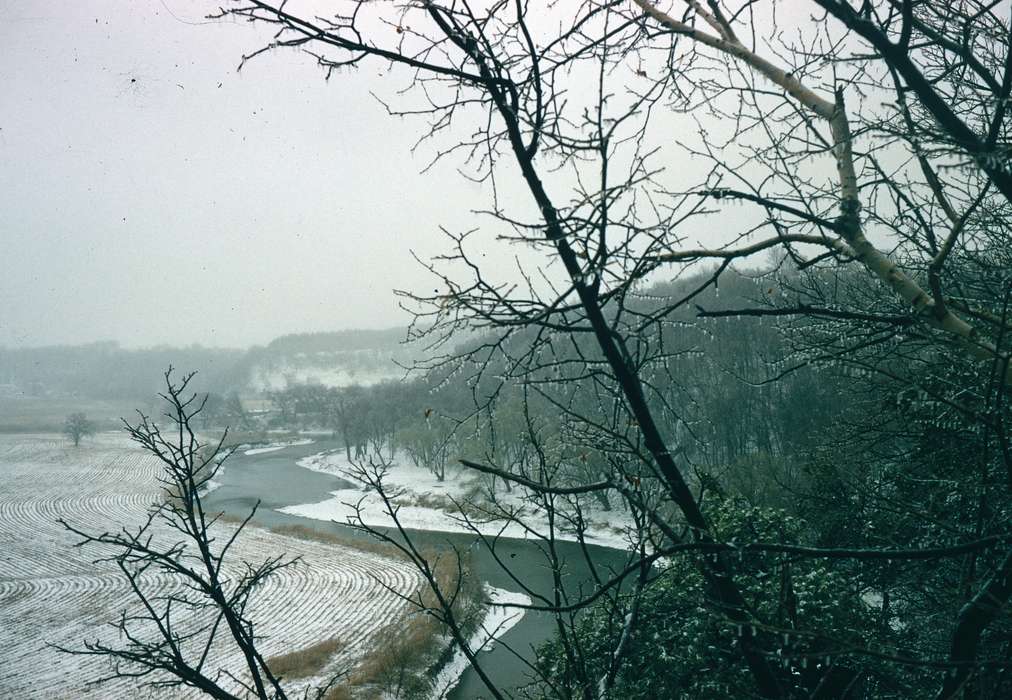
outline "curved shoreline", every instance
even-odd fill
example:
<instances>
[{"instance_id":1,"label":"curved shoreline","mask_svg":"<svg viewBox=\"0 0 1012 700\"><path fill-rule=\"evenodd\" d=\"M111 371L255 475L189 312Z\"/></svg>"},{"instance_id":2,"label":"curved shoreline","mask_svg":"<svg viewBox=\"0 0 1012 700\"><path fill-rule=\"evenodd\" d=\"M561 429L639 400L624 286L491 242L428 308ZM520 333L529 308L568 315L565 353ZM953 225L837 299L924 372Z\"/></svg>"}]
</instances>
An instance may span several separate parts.
<instances>
[{"instance_id":1,"label":"curved shoreline","mask_svg":"<svg viewBox=\"0 0 1012 700\"><path fill-rule=\"evenodd\" d=\"M320 501L320 497L354 485L334 475L311 470L296 463L301 459L339 445L329 440L248 455L237 453L226 463L228 467L220 480L221 486L207 496L207 507L245 515L255 504L261 503L254 521L265 526L301 525L323 532L337 533L352 539L372 540L365 533L338 522L310 518L282 511L286 507ZM491 552L475 534L434 530L412 529L410 533L423 545L468 549L472 552L473 570L485 585L519 594L517 583L499 565L498 561L508 561L524 583L545 594L551 590L551 577L545 573L538 542L504 537L495 541ZM552 637L556 629L549 613L528 610L524 617L490 649L481 651L479 658L483 668L497 684L510 689L522 686L527 678L527 666L514 652L529 660L534 648ZM575 542L558 542L559 553L574 566L567 576L567 584L575 588L592 577L583 559L585 549ZM446 697L451 700L480 697L487 692L477 673L469 666ZM604 566L622 559L622 550L595 544L586 546Z\"/></svg>"}]
</instances>

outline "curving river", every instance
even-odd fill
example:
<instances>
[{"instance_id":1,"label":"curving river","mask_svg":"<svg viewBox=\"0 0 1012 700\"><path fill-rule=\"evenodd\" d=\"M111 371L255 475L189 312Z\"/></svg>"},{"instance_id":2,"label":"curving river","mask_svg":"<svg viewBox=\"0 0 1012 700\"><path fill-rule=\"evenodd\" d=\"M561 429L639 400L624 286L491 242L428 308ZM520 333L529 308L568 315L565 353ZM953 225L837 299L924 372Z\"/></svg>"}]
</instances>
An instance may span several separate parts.
<instances>
[{"instance_id":1,"label":"curving river","mask_svg":"<svg viewBox=\"0 0 1012 700\"><path fill-rule=\"evenodd\" d=\"M348 526L281 513L276 510L285 506L317 502L326 499L330 492L349 485L337 477L299 467L295 462L304 457L339 446L335 441L323 440L307 445L292 446L278 451L249 455L238 452L227 461L225 470L215 479L222 485L205 497L208 510L221 510L234 515L246 515L258 500L261 504L254 522L265 526L302 525L321 531L340 531L342 535L366 539L365 535ZM413 540L425 546L454 545L461 549L471 548L473 570L481 579L496 587L514 591L523 590L496 562L496 557L508 563L514 575L535 591L547 595L552 589L552 577L536 544L530 541L504 538L497 540L494 556L474 535L425 531L413 531ZM531 659L533 648L550 638L555 631L552 616L528 610L519 623L509 630L493 648L479 656L479 662L498 687L508 691L522 687L528 679L527 660ZM580 547L575 543L563 542L556 547L560 557L567 562L566 589L574 594L589 587L593 581ZM487 697L487 692L477 673L470 667L448 697L453 700ZM589 545L588 549L598 569L620 568L624 563L624 554L616 550Z\"/></svg>"}]
</instances>

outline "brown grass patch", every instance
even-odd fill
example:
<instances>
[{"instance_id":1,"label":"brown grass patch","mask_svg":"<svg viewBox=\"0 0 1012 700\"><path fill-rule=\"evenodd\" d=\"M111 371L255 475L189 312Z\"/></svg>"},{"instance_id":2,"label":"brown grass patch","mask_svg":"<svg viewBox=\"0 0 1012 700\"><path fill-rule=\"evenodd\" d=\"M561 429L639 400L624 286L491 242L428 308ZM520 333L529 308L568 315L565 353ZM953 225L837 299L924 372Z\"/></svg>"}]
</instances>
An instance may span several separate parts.
<instances>
[{"instance_id":1,"label":"brown grass patch","mask_svg":"<svg viewBox=\"0 0 1012 700\"><path fill-rule=\"evenodd\" d=\"M290 678L303 678L315 675L322 671L332 656L344 648L346 644L337 638L330 638L309 646L284 654L268 658L267 665L275 675Z\"/></svg>"},{"instance_id":2,"label":"brown grass patch","mask_svg":"<svg viewBox=\"0 0 1012 700\"><path fill-rule=\"evenodd\" d=\"M415 607L378 633L376 646L359 665L349 679L349 684L356 689L378 689L396 697L413 698L428 697L434 670L443 662L449 631L447 625L429 611L440 611L438 599L428 583L423 582L413 597ZM459 563L454 552L429 550L424 553L439 588L445 599L452 599L451 608L455 619L465 635L469 635L481 620L481 584L470 574L469 557L463 556Z\"/></svg>"},{"instance_id":3,"label":"brown grass patch","mask_svg":"<svg viewBox=\"0 0 1012 700\"><path fill-rule=\"evenodd\" d=\"M393 545L373 539L359 538L337 532L324 531L303 525L289 525L273 526L269 528L271 532L304 540L337 545L394 558L405 558L404 553Z\"/></svg>"},{"instance_id":4,"label":"brown grass patch","mask_svg":"<svg viewBox=\"0 0 1012 700\"><path fill-rule=\"evenodd\" d=\"M431 682L427 672L441 654L443 646L443 625L432 617L418 611L414 611L395 623L390 624L379 632L376 638L376 645L359 665L349 679L350 685L356 688L372 687L386 691L395 697L413 698L426 696Z\"/></svg>"},{"instance_id":5,"label":"brown grass patch","mask_svg":"<svg viewBox=\"0 0 1012 700\"><path fill-rule=\"evenodd\" d=\"M273 533L298 539L336 545L389 557L405 559L406 555L396 547L388 543L364 537L359 538L338 532L325 531L299 524L290 525L257 525ZM229 513L221 513L219 521L238 524L243 522L245 516L239 516Z\"/></svg>"},{"instance_id":6,"label":"brown grass patch","mask_svg":"<svg viewBox=\"0 0 1012 700\"><path fill-rule=\"evenodd\" d=\"M432 509L442 510L453 513L458 512L458 508L454 504L448 496L420 493L418 494L412 494L410 498L399 499L408 502L412 505Z\"/></svg>"}]
</instances>

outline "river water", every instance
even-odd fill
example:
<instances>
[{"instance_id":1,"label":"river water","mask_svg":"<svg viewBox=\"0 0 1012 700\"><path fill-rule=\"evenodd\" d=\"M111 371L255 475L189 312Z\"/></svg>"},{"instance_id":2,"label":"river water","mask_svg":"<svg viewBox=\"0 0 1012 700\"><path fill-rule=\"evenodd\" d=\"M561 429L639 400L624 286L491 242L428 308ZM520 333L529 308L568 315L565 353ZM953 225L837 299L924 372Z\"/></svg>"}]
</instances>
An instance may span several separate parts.
<instances>
[{"instance_id":1,"label":"river water","mask_svg":"<svg viewBox=\"0 0 1012 700\"><path fill-rule=\"evenodd\" d=\"M282 450L252 455L237 453L226 462L226 469L215 479L222 485L205 497L205 507L244 517L259 499L260 505L254 522L264 526L299 525L365 539L367 535L347 526L278 512L277 508L326 500L330 491L349 486L342 479L296 466L296 460L337 446L335 442L319 441L313 444L288 447ZM523 591L514 576L536 592L547 595L552 591L552 577L544 556L533 541L501 538L494 544L494 553L473 535L422 531L412 531L411 536L417 544L429 547L454 546L461 550L470 548L473 572L490 585L512 591ZM553 618L547 613L527 611L522 620L506 633L494 648L479 655L479 663L497 686L508 693L521 688L529 678L526 663L533 657L533 648L552 637L555 628ZM572 596L591 588L593 577L582 550L576 543L557 543L557 554L567 565L564 585ZM453 700L488 697L487 690L476 672L469 667L448 697ZM624 553L590 545L587 550L600 576L607 578L608 570L621 568L625 562ZM512 576L497 562L497 558L508 565Z\"/></svg>"}]
</instances>

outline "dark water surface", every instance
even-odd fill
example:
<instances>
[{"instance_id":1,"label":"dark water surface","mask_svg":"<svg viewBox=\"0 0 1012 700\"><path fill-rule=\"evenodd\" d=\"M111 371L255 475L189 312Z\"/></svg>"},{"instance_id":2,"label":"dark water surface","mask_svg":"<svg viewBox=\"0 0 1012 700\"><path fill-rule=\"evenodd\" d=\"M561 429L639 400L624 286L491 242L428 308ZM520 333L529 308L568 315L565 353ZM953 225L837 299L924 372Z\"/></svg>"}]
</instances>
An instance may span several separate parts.
<instances>
[{"instance_id":1,"label":"dark water surface","mask_svg":"<svg viewBox=\"0 0 1012 700\"><path fill-rule=\"evenodd\" d=\"M237 452L226 464L226 469L216 478L222 485L204 499L207 509L243 516L260 500L260 504L254 522L263 526L301 525L323 532L340 532L343 536L367 539L367 535L344 525L281 513L275 510L286 506L318 502L329 498L329 492L350 486L345 480L296 466L298 459L340 446L335 441L323 440L309 445L295 446L272 452L247 456ZM524 590L495 560L507 563L513 575L536 592L547 595L552 591L552 578L537 544L531 541L503 538L496 542L493 551L473 535L412 530L412 538L418 545L428 547L455 546L459 549L470 549L473 572L492 586L513 591ZM522 687L529 677L525 660L531 660L533 648L550 638L555 630L552 616L528 610L521 621L505 634L495 647L479 656L479 663L497 686L507 692ZM579 546L574 543L557 543L557 555L568 564L568 573L563 582L573 596L592 585L592 577ZM461 678L459 684L448 696L452 700L462 700L489 696L476 671L469 668ZM620 568L624 562L624 553L601 547L588 547L601 576L606 576L608 567Z\"/></svg>"}]
</instances>

